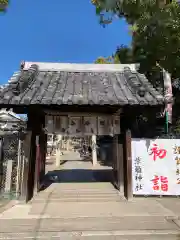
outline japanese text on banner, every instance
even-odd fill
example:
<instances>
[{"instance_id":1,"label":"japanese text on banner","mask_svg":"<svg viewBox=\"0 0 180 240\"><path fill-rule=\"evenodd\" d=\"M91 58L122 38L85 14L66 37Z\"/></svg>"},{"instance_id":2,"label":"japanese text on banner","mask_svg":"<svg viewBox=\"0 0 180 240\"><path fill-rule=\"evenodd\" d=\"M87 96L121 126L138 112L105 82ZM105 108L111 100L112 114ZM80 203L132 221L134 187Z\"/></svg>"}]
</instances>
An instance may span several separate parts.
<instances>
[{"instance_id":1,"label":"japanese text on banner","mask_svg":"<svg viewBox=\"0 0 180 240\"><path fill-rule=\"evenodd\" d=\"M174 156L176 163L176 172L177 180L177 184L180 184L180 146L175 145L174 150Z\"/></svg>"},{"instance_id":2,"label":"japanese text on banner","mask_svg":"<svg viewBox=\"0 0 180 240\"><path fill-rule=\"evenodd\" d=\"M137 157L134 162L135 162L135 167L134 165L135 173L135 184L136 182L135 190L138 191L143 189L142 181L143 179L142 173L141 162L141 158L139 157Z\"/></svg>"}]
</instances>

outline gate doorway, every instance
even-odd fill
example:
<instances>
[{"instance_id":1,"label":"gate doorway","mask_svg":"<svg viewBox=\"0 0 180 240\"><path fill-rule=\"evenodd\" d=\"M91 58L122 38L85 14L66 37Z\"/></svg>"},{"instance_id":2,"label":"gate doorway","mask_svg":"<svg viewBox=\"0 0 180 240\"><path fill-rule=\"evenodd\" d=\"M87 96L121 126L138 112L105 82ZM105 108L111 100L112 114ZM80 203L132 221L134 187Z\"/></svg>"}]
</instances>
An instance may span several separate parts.
<instances>
[{"instance_id":1,"label":"gate doorway","mask_svg":"<svg viewBox=\"0 0 180 240\"><path fill-rule=\"evenodd\" d=\"M45 166L45 175L42 181L42 185L41 189L45 189L54 183L72 183L109 183L113 187L114 181L112 161L112 155L107 153L103 147L111 144L107 142L103 145L102 137L96 139L96 148L97 160L96 164L93 164L93 150L92 137L90 136L83 137L65 136L61 137L63 138L56 137L56 139L62 139L54 141L53 147L47 146L47 150Z\"/></svg>"}]
</instances>

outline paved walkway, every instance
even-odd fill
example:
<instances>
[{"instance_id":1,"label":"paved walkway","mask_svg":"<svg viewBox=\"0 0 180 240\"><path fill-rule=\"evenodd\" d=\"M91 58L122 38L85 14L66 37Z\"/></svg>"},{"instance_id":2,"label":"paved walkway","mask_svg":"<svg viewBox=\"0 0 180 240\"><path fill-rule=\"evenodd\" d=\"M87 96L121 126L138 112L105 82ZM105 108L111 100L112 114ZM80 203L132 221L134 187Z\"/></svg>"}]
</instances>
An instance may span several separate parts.
<instances>
[{"instance_id":1,"label":"paved walkway","mask_svg":"<svg viewBox=\"0 0 180 240\"><path fill-rule=\"evenodd\" d=\"M17 205L7 210L0 214L0 239L80 239L93 240L110 239L129 240L133 239L144 240L148 239L159 240L163 238L172 240L176 239L180 239L180 224L178 219L180 218L180 202L178 198L134 198L131 202L127 202L113 187L111 183L107 181L101 182L96 182L97 176L93 170L98 171L106 167L98 166L94 169L89 162L81 162L78 160L66 162L61 166L63 171L59 172L58 168L53 172L54 176L49 187L37 194L32 201L27 204L22 205ZM81 181L84 176L87 182ZM68 181L70 175L72 183Z\"/></svg>"},{"instance_id":2,"label":"paved walkway","mask_svg":"<svg viewBox=\"0 0 180 240\"><path fill-rule=\"evenodd\" d=\"M53 182L70 182L68 183L77 182L98 182L103 181L108 182L112 180L112 167L106 166L102 166L98 164L94 167L93 166L89 158L82 160L77 152L68 152L61 156L61 165L58 169L55 165L55 157L51 157L51 159L48 159L48 164L46 170L47 174L46 179L48 182L50 178L50 176L54 178Z\"/></svg>"}]
</instances>

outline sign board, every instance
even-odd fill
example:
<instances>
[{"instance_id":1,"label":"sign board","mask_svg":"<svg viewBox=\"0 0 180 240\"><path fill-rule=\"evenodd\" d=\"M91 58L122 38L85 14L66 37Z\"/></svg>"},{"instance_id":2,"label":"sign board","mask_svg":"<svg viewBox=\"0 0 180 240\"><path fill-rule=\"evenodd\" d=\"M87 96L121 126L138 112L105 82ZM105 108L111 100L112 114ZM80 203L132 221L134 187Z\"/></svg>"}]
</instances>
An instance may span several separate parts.
<instances>
[{"instance_id":1,"label":"sign board","mask_svg":"<svg viewBox=\"0 0 180 240\"><path fill-rule=\"evenodd\" d=\"M97 125L98 131L98 135L108 135L110 134L109 129L109 120L108 122L109 118L107 117L98 117L98 127Z\"/></svg>"},{"instance_id":2,"label":"sign board","mask_svg":"<svg viewBox=\"0 0 180 240\"><path fill-rule=\"evenodd\" d=\"M45 128L49 134L56 133L56 134L60 134L64 136L82 136L87 135L85 136L96 135L110 135L112 136L116 134L120 134L120 117L118 116L109 116L111 115L105 116L60 116L46 115L45 126Z\"/></svg>"},{"instance_id":3,"label":"sign board","mask_svg":"<svg viewBox=\"0 0 180 240\"><path fill-rule=\"evenodd\" d=\"M77 136L82 135L82 124L81 120L83 120L79 117L71 117L69 120L69 133L70 135L74 135Z\"/></svg>"},{"instance_id":4,"label":"sign board","mask_svg":"<svg viewBox=\"0 0 180 240\"><path fill-rule=\"evenodd\" d=\"M176 139L158 139L154 140L150 139L132 139L132 162L133 190L133 194L138 195L180 195L180 140Z\"/></svg>"},{"instance_id":5,"label":"sign board","mask_svg":"<svg viewBox=\"0 0 180 240\"><path fill-rule=\"evenodd\" d=\"M84 119L83 124L84 122L84 134L86 135L90 135L94 134L97 135L97 118L95 117L90 117L92 116L89 117L85 116Z\"/></svg>"}]
</instances>

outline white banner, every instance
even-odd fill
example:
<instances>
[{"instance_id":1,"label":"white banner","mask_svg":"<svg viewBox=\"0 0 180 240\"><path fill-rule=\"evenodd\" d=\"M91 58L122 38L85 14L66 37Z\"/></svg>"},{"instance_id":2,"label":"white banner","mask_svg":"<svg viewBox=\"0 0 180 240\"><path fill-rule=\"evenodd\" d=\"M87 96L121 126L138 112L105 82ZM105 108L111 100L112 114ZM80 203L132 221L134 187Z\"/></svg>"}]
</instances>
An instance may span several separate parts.
<instances>
[{"instance_id":1,"label":"white banner","mask_svg":"<svg viewBox=\"0 0 180 240\"><path fill-rule=\"evenodd\" d=\"M154 140L150 139L132 139L132 160L133 190L133 194L138 195L180 195L180 140L176 139L158 139Z\"/></svg>"},{"instance_id":2,"label":"white banner","mask_svg":"<svg viewBox=\"0 0 180 240\"><path fill-rule=\"evenodd\" d=\"M164 84L165 94L165 99L168 104L166 106L165 112L166 110L168 114L168 122L171 123L172 123L172 96L173 98L172 89L171 76L167 71L166 72L164 68L163 71Z\"/></svg>"}]
</instances>

